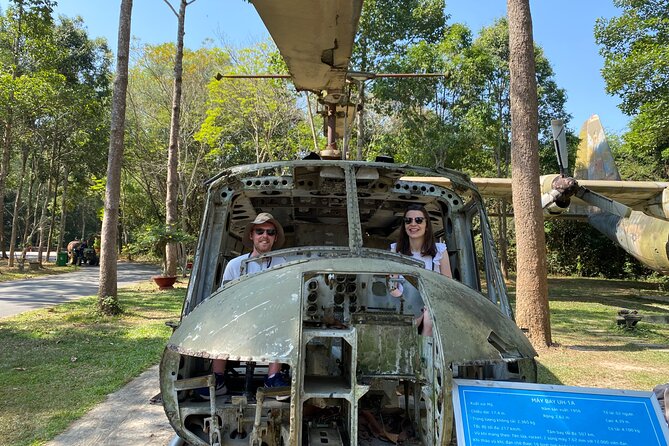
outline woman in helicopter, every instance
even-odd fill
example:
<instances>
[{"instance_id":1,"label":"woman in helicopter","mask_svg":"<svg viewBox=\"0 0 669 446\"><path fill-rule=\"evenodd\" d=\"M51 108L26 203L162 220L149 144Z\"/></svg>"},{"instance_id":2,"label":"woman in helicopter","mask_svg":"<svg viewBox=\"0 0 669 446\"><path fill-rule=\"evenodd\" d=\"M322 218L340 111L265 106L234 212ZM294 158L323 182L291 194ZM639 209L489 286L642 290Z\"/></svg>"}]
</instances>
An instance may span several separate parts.
<instances>
[{"instance_id":1,"label":"woman in helicopter","mask_svg":"<svg viewBox=\"0 0 669 446\"><path fill-rule=\"evenodd\" d=\"M410 256L423 261L425 268L439 273L448 277L452 277L450 263L446 245L435 241L432 225L428 213L424 206L417 204L411 204L406 208L402 221L403 227L400 231L398 241L390 245L391 251ZM419 332L426 336L432 336L432 322L427 309L423 308L416 320ZM402 285L390 288L390 294L399 298L403 292Z\"/></svg>"}]
</instances>

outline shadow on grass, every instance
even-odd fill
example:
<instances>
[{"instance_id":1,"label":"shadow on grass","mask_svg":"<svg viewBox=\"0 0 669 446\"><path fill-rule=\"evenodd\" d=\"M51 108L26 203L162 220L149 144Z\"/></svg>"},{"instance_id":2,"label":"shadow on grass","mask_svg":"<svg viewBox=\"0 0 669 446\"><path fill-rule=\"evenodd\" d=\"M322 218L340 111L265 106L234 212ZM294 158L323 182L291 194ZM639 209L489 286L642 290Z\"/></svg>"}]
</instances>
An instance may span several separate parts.
<instances>
[{"instance_id":1,"label":"shadow on grass","mask_svg":"<svg viewBox=\"0 0 669 446\"><path fill-rule=\"evenodd\" d=\"M637 352L651 350L669 350L669 346L665 344L627 344L615 346L609 344L599 345L579 345L571 345L567 348L574 350L583 351L618 352Z\"/></svg>"},{"instance_id":2,"label":"shadow on grass","mask_svg":"<svg viewBox=\"0 0 669 446\"><path fill-rule=\"evenodd\" d=\"M628 281L612 279L562 277L548 279L549 299L553 301L588 302L601 302L605 299L619 300L632 299L644 304L656 302L661 304L669 294L660 291L660 285L656 283L640 281ZM515 297L515 284L511 284L507 287L511 295ZM651 300L653 296L659 297L656 301ZM638 299L643 295L643 300Z\"/></svg>"},{"instance_id":3,"label":"shadow on grass","mask_svg":"<svg viewBox=\"0 0 669 446\"><path fill-rule=\"evenodd\" d=\"M562 385L562 383L557 376L552 373L547 367L540 363L537 363L537 367L538 383L543 384Z\"/></svg>"},{"instance_id":4,"label":"shadow on grass","mask_svg":"<svg viewBox=\"0 0 669 446\"><path fill-rule=\"evenodd\" d=\"M628 281L611 279L579 278L566 277L564 278L549 278L548 282L549 294L552 299L558 300L564 298L570 301L578 300L582 299L589 302L593 299L599 301L603 298L614 298L612 299L629 298L637 299L642 295L651 298L654 296L659 297L658 302L668 294L660 291L659 284L650 282L636 281ZM592 291L592 295L587 294Z\"/></svg>"}]
</instances>

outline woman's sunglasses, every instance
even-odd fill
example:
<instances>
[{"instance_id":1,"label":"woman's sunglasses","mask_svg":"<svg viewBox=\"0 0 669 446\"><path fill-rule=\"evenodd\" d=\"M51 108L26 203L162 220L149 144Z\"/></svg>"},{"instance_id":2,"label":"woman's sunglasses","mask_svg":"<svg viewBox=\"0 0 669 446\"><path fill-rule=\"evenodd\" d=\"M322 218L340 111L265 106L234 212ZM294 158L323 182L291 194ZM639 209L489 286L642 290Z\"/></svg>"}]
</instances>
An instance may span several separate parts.
<instances>
[{"instance_id":1,"label":"woman's sunglasses","mask_svg":"<svg viewBox=\"0 0 669 446\"><path fill-rule=\"evenodd\" d=\"M412 221L416 221L414 222L419 225L423 223L425 220L425 218L423 217L417 217L413 218L409 217L404 217L404 223L407 224L407 225L412 223Z\"/></svg>"},{"instance_id":2,"label":"woman's sunglasses","mask_svg":"<svg viewBox=\"0 0 669 446\"><path fill-rule=\"evenodd\" d=\"M270 236L275 236L277 232L276 229L271 229L256 228L255 227L254 232L256 235L262 235L266 233Z\"/></svg>"}]
</instances>

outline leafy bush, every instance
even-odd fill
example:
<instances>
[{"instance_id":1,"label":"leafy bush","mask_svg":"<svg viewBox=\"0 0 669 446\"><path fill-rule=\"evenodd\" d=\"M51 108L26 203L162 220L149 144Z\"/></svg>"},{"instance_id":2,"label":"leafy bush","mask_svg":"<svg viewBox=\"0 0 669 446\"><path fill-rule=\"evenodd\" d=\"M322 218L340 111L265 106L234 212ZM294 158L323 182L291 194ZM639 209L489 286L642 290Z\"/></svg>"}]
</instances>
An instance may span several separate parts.
<instances>
[{"instance_id":1,"label":"leafy bush","mask_svg":"<svg viewBox=\"0 0 669 446\"><path fill-rule=\"evenodd\" d=\"M196 238L180 229L170 225L146 225L140 232L136 234L135 242L127 245L123 248L131 255L145 254L149 254L162 259L162 263L163 273L166 269L166 245L171 242L190 244L194 243Z\"/></svg>"},{"instance_id":2,"label":"leafy bush","mask_svg":"<svg viewBox=\"0 0 669 446\"><path fill-rule=\"evenodd\" d=\"M548 269L550 273L558 275L568 275L586 277L624 278L646 278L652 275L652 271L644 266L613 242L586 223L582 222L554 219L546 222L546 243L548 251Z\"/></svg>"}]
</instances>

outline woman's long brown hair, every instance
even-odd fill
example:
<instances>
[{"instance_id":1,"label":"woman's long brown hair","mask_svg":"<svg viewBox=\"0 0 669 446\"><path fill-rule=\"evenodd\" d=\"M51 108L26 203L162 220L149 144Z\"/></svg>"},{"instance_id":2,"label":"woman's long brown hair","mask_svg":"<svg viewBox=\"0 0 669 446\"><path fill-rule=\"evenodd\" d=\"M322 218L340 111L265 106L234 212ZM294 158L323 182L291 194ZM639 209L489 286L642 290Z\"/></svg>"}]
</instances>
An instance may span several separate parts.
<instances>
[{"instance_id":1,"label":"woman's long brown hair","mask_svg":"<svg viewBox=\"0 0 669 446\"><path fill-rule=\"evenodd\" d=\"M403 216L404 219L409 211L420 211L424 216L426 224L426 228L423 243L421 249L421 255L434 257L437 253L436 243L434 239L433 231L431 221L425 207L419 204L412 204L407 207ZM412 255L409 238L406 230L406 226L403 219L401 223L402 227L397 244L397 252L403 254L411 256Z\"/></svg>"}]
</instances>

